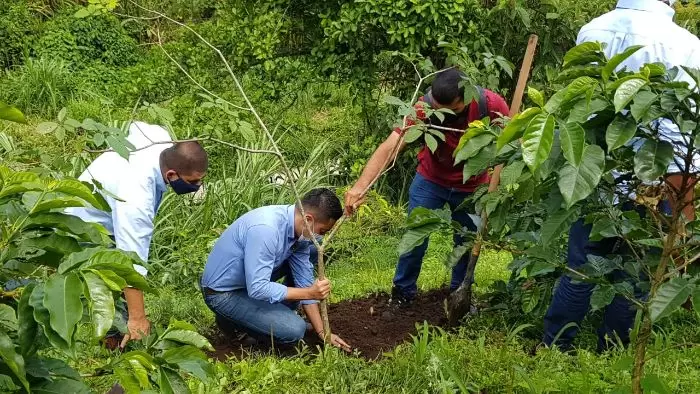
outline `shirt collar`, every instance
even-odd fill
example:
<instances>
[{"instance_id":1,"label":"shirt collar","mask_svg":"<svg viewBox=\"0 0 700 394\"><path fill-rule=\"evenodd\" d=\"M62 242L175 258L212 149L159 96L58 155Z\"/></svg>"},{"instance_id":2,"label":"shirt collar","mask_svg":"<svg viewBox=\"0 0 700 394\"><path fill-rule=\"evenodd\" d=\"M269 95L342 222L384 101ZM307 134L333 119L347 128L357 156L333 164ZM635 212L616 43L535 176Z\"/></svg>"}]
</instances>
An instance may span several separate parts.
<instances>
[{"instance_id":1,"label":"shirt collar","mask_svg":"<svg viewBox=\"0 0 700 394\"><path fill-rule=\"evenodd\" d=\"M290 240L296 241L295 231L294 227L295 217L295 205L291 205L287 207L288 220L287 227L287 235L289 240Z\"/></svg>"},{"instance_id":2,"label":"shirt collar","mask_svg":"<svg viewBox=\"0 0 700 394\"><path fill-rule=\"evenodd\" d=\"M658 0L618 0L616 8L619 9L630 9L648 12L653 13L659 15L664 15L669 18L672 19L675 13L674 9Z\"/></svg>"}]
</instances>

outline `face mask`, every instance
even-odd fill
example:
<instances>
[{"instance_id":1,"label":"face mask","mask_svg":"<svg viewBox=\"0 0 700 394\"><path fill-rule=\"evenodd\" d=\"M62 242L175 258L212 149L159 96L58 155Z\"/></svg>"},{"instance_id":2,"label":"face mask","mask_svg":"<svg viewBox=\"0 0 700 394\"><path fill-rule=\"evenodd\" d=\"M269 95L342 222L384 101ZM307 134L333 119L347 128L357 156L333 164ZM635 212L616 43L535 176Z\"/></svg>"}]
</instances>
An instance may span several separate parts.
<instances>
[{"instance_id":1,"label":"face mask","mask_svg":"<svg viewBox=\"0 0 700 394\"><path fill-rule=\"evenodd\" d=\"M318 234L313 231L313 228L315 228L315 224L313 219L307 219L312 229L311 237L313 237L314 238L310 238L304 235L304 234L303 230L302 233L299 237L299 241L308 241L313 242L312 239L317 239L317 241L320 237ZM303 227L306 228L306 227L307 226Z\"/></svg>"},{"instance_id":2,"label":"face mask","mask_svg":"<svg viewBox=\"0 0 700 394\"><path fill-rule=\"evenodd\" d=\"M200 185L191 184L183 180L182 178L178 177L178 179L168 182L172 188L175 193L179 195L195 192L199 190Z\"/></svg>"}]
</instances>

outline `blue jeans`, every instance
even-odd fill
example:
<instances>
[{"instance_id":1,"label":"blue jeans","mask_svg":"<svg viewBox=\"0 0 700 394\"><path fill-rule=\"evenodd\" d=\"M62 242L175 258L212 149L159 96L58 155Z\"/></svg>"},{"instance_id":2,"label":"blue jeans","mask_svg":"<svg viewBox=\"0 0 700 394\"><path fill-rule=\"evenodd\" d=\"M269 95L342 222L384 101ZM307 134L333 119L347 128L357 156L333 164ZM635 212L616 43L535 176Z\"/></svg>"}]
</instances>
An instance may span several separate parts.
<instances>
[{"instance_id":1,"label":"blue jeans","mask_svg":"<svg viewBox=\"0 0 700 394\"><path fill-rule=\"evenodd\" d=\"M591 294L595 284L579 282L573 283L571 278L567 275L563 275L560 279L551 303L544 318L544 336L543 341L546 345L551 346L558 334L556 345L563 350L570 350L579 325L589 311ZM582 218L572 225L569 234L567 265L574 270L587 263L587 255L606 256L612 254L621 254L629 250L621 238L604 238L599 241L593 241L589 239L593 224L585 224ZM602 326L598 330L598 351L605 351L609 346L609 342L606 337L613 340L620 339L624 345L629 344L629 333L632 327L636 313L631 302L618 294L604 310ZM627 275L624 271L616 270L610 274L610 280L616 282L624 279ZM626 210L636 209L642 217L646 214L644 209L627 204L621 209ZM659 210L663 212L670 212L670 207L667 202L662 202ZM635 297L641 299L645 296L639 289L635 289ZM566 325L573 322L577 325L561 331Z\"/></svg>"},{"instance_id":2,"label":"blue jeans","mask_svg":"<svg viewBox=\"0 0 700 394\"><path fill-rule=\"evenodd\" d=\"M476 231L476 227L466 210L454 211L471 193L441 186L434 183L417 173L409 189L409 205L408 210L409 214L415 207L422 207L430 209L439 209L448 204L452 212L452 219L472 231ZM409 299L414 298L417 291L417 280L420 273L423 258L428 246L428 239L424 243L411 251L400 256L393 281L395 288L399 290L403 296ZM469 256L468 253L453 267L450 287L453 291L460 286L466 274L466 269ZM454 239L455 246L461 244L464 239L456 233Z\"/></svg>"},{"instance_id":3,"label":"blue jeans","mask_svg":"<svg viewBox=\"0 0 700 394\"><path fill-rule=\"evenodd\" d=\"M272 304L267 301L257 300L249 297L246 288L231 291L208 294L203 291L203 295L206 305L215 313L217 325L225 332L230 333L237 331L241 331L261 341L279 344L293 344L303 339L307 328L306 321L295 312L298 306L298 302L285 301ZM289 264L285 262L274 270L271 277L272 282L282 279L282 283L289 287L293 287L294 283ZM312 245L312 254L316 252Z\"/></svg>"}]
</instances>

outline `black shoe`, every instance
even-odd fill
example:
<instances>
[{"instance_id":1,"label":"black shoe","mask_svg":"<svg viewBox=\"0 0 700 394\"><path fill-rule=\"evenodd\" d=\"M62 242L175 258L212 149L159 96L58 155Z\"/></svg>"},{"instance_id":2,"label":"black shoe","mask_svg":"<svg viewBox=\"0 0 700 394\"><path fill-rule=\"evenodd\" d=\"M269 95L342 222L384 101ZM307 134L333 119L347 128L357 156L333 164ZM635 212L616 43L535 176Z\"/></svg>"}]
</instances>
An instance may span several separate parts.
<instances>
[{"instance_id":1,"label":"black shoe","mask_svg":"<svg viewBox=\"0 0 700 394\"><path fill-rule=\"evenodd\" d=\"M392 288L391 297L388 304L395 305L401 307L407 307L411 305L414 297L408 297L402 290L395 286Z\"/></svg>"}]
</instances>

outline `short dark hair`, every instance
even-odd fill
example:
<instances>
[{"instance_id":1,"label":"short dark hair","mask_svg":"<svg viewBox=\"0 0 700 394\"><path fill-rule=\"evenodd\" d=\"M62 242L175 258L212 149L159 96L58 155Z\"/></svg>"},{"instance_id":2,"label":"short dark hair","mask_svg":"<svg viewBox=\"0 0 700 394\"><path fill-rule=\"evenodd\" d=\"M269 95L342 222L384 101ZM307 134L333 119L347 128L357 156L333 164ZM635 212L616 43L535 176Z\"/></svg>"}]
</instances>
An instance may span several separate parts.
<instances>
[{"instance_id":1,"label":"short dark hair","mask_svg":"<svg viewBox=\"0 0 700 394\"><path fill-rule=\"evenodd\" d=\"M192 174L196 172L202 173L206 172L208 165L208 155L201 145L196 141L189 141L177 143L161 152L161 161L163 166L167 169L171 169L181 174Z\"/></svg>"},{"instance_id":2,"label":"short dark hair","mask_svg":"<svg viewBox=\"0 0 700 394\"><path fill-rule=\"evenodd\" d=\"M302 206L306 210L310 210L314 211L320 220L326 221L330 219L337 221L342 215L343 211L340 200L333 191L327 188L318 188L312 190L304 195L301 201Z\"/></svg>"},{"instance_id":3,"label":"short dark hair","mask_svg":"<svg viewBox=\"0 0 700 394\"><path fill-rule=\"evenodd\" d=\"M436 77L432 84L431 91L432 96L440 105L450 105L455 102L456 98L463 102L465 90L463 85L464 73L454 68L439 73Z\"/></svg>"}]
</instances>

